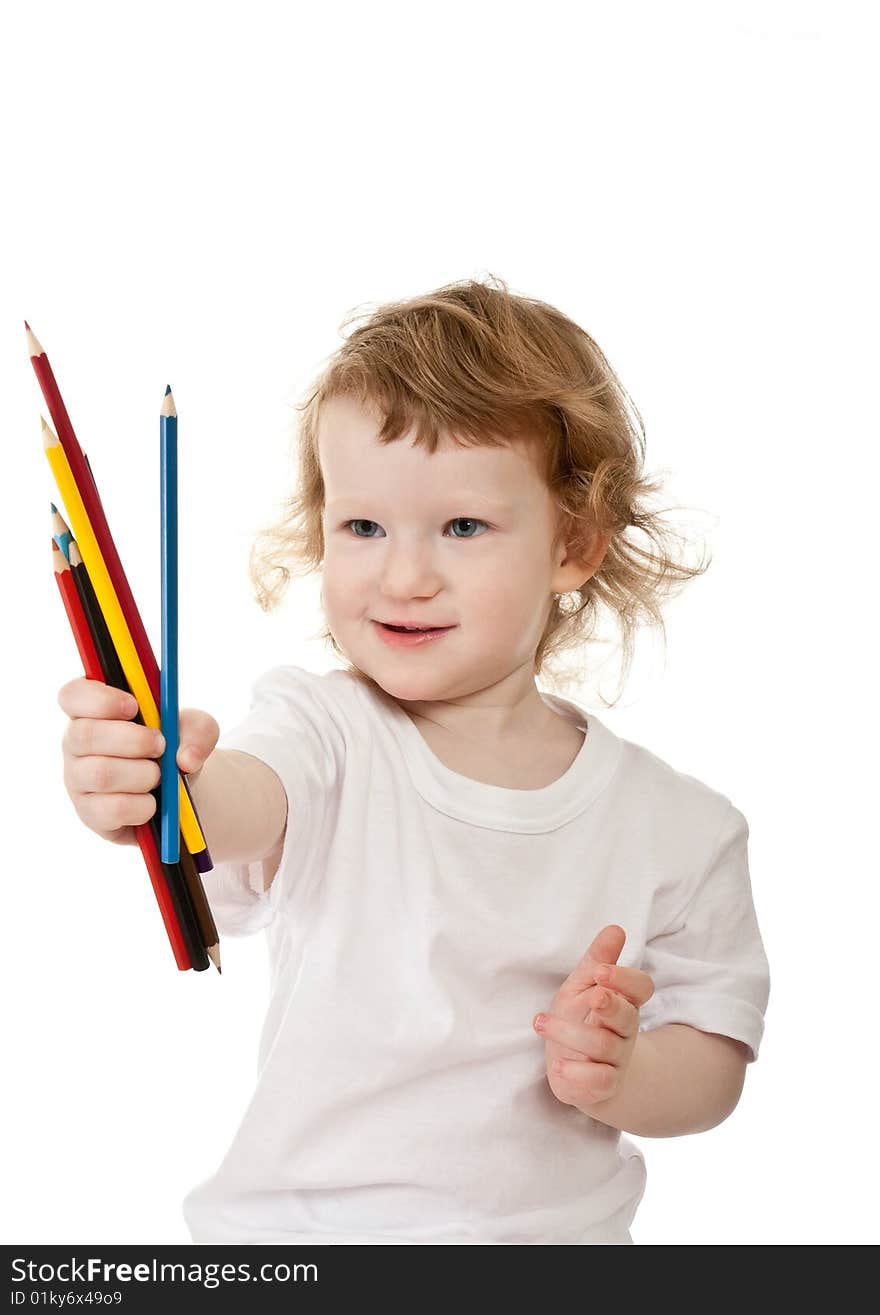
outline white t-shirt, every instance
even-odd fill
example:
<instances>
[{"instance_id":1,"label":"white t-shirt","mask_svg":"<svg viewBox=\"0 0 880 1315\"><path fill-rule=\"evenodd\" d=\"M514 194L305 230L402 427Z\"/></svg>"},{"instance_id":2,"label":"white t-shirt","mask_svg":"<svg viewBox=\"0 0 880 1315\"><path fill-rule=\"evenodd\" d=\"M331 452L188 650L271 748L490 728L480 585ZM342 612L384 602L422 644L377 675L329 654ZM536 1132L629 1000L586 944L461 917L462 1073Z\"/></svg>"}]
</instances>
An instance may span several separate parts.
<instances>
[{"instance_id":1,"label":"white t-shirt","mask_svg":"<svg viewBox=\"0 0 880 1315\"><path fill-rule=\"evenodd\" d=\"M543 691L548 706L587 731L582 747L565 774L544 788L523 791L477 782L444 766L394 699L342 669L321 675L284 665L257 680L250 714L219 745L253 754L274 768L286 790L290 810L280 867L266 892L261 864L220 864L203 879L221 936L267 931L272 992L259 1047L257 1086L218 1172L187 1194L183 1213L195 1243L531 1244L632 1243L629 1227L645 1188L644 1156L626 1136L556 1099L547 1083L544 1042L531 1025L604 926L618 923L628 936L619 961L650 973L656 992L640 1012L643 1030L674 1022L740 1039L757 1059L769 993L769 971L751 897L745 818L727 798L609 730L593 713Z\"/></svg>"}]
</instances>

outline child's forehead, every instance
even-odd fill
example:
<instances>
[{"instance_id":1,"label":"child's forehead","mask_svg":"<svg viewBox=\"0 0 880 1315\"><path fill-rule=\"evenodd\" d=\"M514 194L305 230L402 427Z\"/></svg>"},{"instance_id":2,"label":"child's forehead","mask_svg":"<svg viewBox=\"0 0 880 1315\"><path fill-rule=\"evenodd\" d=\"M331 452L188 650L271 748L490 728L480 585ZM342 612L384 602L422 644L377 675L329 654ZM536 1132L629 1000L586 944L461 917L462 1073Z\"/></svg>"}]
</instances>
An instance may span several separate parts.
<instances>
[{"instance_id":1,"label":"child's forehead","mask_svg":"<svg viewBox=\"0 0 880 1315\"><path fill-rule=\"evenodd\" d=\"M431 487L448 491L469 489L508 500L528 498L542 485L537 463L541 456L537 443L511 437L500 444L459 442L450 434L441 435L436 451L431 453L426 445L418 443L413 430L388 443L378 438L384 420L379 410L349 397L332 397L322 404L318 427L318 455L328 497L356 492L366 484L402 481L411 487L414 481L430 481Z\"/></svg>"}]
</instances>

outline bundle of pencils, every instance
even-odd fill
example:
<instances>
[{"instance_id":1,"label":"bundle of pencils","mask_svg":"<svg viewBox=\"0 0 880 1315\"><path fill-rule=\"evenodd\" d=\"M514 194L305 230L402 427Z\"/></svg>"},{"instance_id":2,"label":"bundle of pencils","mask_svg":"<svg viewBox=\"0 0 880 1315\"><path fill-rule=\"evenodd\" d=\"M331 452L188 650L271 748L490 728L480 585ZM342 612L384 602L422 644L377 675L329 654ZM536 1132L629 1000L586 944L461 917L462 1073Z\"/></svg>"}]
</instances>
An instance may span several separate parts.
<instances>
[{"instance_id":1,"label":"bundle of pencils","mask_svg":"<svg viewBox=\"0 0 880 1315\"><path fill-rule=\"evenodd\" d=\"M70 528L53 506L53 560L56 578L86 675L132 693L138 704L138 722L161 730L166 742L155 815L135 830L178 969L204 970L212 962L220 970L219 941L200 877L213 866L186 782L175 767L178 738L176 623L177 619L176 562L176 414L169 387L160 415L162 535L162 639L163 667L161 675L113 541L87 456L80 448L46 354L26 323L29 355L58 434L43 420L44 448L70 522Z\"/></svg>"}]
</instances>

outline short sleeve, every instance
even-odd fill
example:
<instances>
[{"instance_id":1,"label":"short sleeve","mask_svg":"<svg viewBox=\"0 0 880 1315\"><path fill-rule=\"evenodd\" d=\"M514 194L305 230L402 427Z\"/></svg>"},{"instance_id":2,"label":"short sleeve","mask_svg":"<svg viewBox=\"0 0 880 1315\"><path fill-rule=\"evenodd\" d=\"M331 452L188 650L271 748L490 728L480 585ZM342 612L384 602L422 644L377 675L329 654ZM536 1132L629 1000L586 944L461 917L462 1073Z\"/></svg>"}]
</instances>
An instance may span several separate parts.
<instances>
[{"instance_id":1,"label":"short sleeve","mask_svg":"<svg viewBox=\"0 0 880 1315\"><path fill-rule=\"evenodd\" d=\"M742 813L729 803L711 859L687 894L678 915L648 941L641 967L654 979L655 993L640 1011L642 1031L673 1023L686 1024L703 1031L722 1034L743 1041L751 1051L749 1062L757 1060L770 988L769 969L753 903L747 851L748 823Z\"/></svg>"},{"instance_id":2,"label":"short sleeve","mask_svg":"<svg viewBox=\"0 0 880 1315\"><path fill-rule=\"evenodd\" d=\"M273 880L266 890L263 861L219 863L201 878L220 934L243 936L268 927L282 905L304 905L323 870L319 858L321 832L330 801L340 781L345 739L328 705L326 692L317 694L322 677L290 665L269 670L254 683L248 716L218 739L218 748L248 753L266 763L278 775L287 795L288 817L280 860Z\"/></svg>"}]
</instances>

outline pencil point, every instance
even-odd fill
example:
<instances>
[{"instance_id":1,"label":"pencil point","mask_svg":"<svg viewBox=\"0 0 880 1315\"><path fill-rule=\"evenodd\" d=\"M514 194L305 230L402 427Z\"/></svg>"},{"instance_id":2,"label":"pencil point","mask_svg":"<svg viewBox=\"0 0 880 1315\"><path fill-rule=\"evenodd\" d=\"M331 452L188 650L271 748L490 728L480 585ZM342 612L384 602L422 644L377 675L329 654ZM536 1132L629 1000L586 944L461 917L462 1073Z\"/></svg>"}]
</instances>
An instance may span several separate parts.
<instances>
[{"instance_id":1,"label":"pencil point","mask_svg":"<svg viewBox=\"0 0 880 1315\"><path fill-rule=\"evenodd\" d=\"M170 385L168 385L163 400L160 412L160 416L165 417L176 417L177 413Z\"/></svg>"},{"instance_id":2,"label":"pencil point","mask_svg":"<svg viewBox=\"0 0 880 1315\"><path fill-rule=\"evenodd\" d=\"M58 510L54 503L50 503L51 510L53 514L57 514Z\"/></svg>"},{"instance_id":3,"label":"pencil point","mask_svg":"<svg viewBox=\"0 0 880 1315\"><path fill-rule=\"evenodd\" d=\"M41 414L42 436L44 448L48 448L59 444L59 439Z\"/></svg>"},{"instance_id":4,"label":"pencil point","mask_svg":"<svg viewBox=\"0 0 880 1315\"><path fill-rule=\"evenodd\" d=\"M63 517L53 503L53 527L57 533L71 537L70 528L65 521Z\"/></svg>"},{"instance_id":5,"label":"pencil point","mask_svg":"<svg viewBox=\"0 0 880 1315\"><path fill-rule=\"evenodd\" d=\"M166 396L171 393L171 387L169 383L166 387L165 394Z\"/></svg>"},{"instance_id":6,"label":"pencil point","mask_svg":"<svg viewBox=\"0 0 880 1315\"><path fill-rule=\"evenodd\" d=\"M220 961L219 943L214 944L214 945L206 947L206 951L211 961L217 969L218 972L222 973Z\"/></svg>"},{"instance_id":7,"label":"pencil point","mask_svg":"<svg viewBox=\"0 0 880 1315\"><path fill-rule=\"evenodd\" d=\"M25 323L27 344L30 357L37 357L44 354L42 346L36 338L26 320Z\"/></svg>"}]
</instances>

